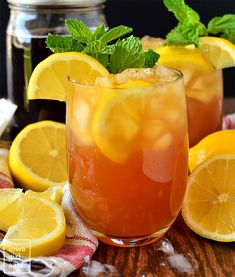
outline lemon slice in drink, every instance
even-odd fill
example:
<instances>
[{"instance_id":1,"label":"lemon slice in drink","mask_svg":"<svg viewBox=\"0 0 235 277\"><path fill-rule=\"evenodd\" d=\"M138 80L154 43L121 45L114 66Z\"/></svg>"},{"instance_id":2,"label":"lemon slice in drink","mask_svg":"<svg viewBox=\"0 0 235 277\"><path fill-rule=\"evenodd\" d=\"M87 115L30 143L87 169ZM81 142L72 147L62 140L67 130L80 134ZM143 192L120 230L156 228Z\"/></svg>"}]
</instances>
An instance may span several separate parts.
<instances>
[{"instance_id":1,"label":"lemon slice in drink","mask_svg":"<svg viewBox=\"0 0 235 277\"><path fill-rule=\"evenodd\" d=\"M17 135L12 144L10 149L9 160L10 168L13 175L17 182L24 188L36 191L43 191L52 186L61 185L63 186L68 181L66 158L65 126L64 124L51 121L39 121L41 122L34 123L27 126Z\"/></svg>"},{"instance_id":2,"label":"lemon slice in drink","mask_svg":"<svg viewBox=\"0 0 235 277\"><path fill-rule=\"evenodd\" d=\"M235 241L235 182L234 184L235 176L235 155L218 155L205 161L193 170L189 178L186 194L182 209L182 215L187 225L196 233L206 238L218 241L228 242Z\"/></svg>"},{"instance_id":3,"label":"lemon slice in drink","mask_svg":"<svg viewBox=\"0 0 235 277\"><path fill-rule=\"evenodd\" d=\"M128 87L120 92L118 88L113 90L105 97L102 100L98 106L93 120L92 127L93 134L96 144L104 155L109 159L117 163L122 164L126 161L132 148L136 146L134 144L140 130L139 119L140 121L139 112L140 112L143 99L143 95L141 94L141 90L138 92L135 87Z\"/></svg>"},{"instance_id":4,"label":"lemon slice in drink","mask_svg":"<svg viewBox=\"0 0 235 277\"><path fill-rule=\"evenodd\" d=\"M94 84L97 77L100 76L105 76L109 75L109 74L105 67L95 59L85 54L77 52L67 52L63 53L59 53L53 54L38 64L35 68L30 78L28 89L28 99L50 99L62 101L65 101L68 78L68 76L73 80L75 80L81 84L92 85Z\"/></svg>"},{"instance_id":5,"label":"lemon slice in drink","mask_svg":"<svg viewBox=\"0 0 235 277\"><path fill-rule=\"evenodd\" d=\"M210 60L216 69L221 69L229 67L234 67L235 65L235 45L231 42L223 38L213 37L202 37L199 39L200 47L201 49L205 50Z\"/></svg>"},{"instance_id":6,"label":"lemon slice in drink","mask_svg":"<svg viewBox=\"0 0 235 277\"><path fill-rule=\"evenodd\" d=\"M204 138L196 145L189 150L189 166L191 172L196 166L197 166L201 163L216 155L227 154L231 154L235 155L235 130L231 129L229 130L224 130L212 133Z\"/></svg>"},{"instance_id":7,"label":"lemon slice in drink","mask_svg":"<svg viewBox=\"0 0 235 277\"><path fill-rule=\"evenodd\" d=\"M30 196L25 195L23 198L23 202L21 207L21 211L17 222L9 228L0 245L1 248L10 252L16 255L33 257L42 256L48 256L57 252L64 244L66 231L66 224L64 214L62 209L56 202L42 197Z\"/></svg>"}]
</instances>

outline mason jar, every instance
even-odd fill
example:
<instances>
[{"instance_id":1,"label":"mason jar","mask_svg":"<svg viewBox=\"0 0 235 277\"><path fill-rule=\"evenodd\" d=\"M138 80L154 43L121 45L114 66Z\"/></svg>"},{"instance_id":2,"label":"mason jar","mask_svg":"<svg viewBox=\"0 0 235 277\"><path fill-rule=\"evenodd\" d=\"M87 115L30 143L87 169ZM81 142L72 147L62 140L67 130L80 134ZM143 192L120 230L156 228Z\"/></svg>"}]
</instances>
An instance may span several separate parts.
<instances>
[{"instance_id":1,"label":"mason jar","mask_svg":"<svg viewBox=\"0 0 235 277\"><path fill-rule=\"evenodd\" d=\"M69 18L76 18L82 20L91 30L102 23L107 27L106 20L103 11L105 0L90 0L86 1L80 0L22 0L8 0L10 11L10 16L7 29L6 43L7 49L7 80L8 98L18 106L14 119L11 134L12 139L23 127L30 123L47 119L64 122L65 118L65 103L52 100L27 100L27 88L30 76L36 65L52 53L46 46L45 41L48 33L57 34L66 34L65 24L65 20Z\"/></svg>"}]
</instances>

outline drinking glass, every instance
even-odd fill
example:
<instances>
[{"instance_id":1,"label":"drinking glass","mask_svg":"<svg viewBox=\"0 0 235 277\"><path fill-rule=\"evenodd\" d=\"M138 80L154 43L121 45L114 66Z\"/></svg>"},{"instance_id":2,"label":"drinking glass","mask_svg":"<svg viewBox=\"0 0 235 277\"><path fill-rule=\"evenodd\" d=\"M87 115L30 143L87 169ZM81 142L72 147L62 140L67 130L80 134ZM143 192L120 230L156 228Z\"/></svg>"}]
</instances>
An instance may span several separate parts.
<instances>
[{"instance_id":1,"label":"drinking glass","mask_svg":"<svg viewBox=\"0 0 235 277\"><path fill-rule=\"evenodd\" d=\"M201 50L194 48L191 49L186 47L177 47L171 46L171 51L172 55L162 55L158 63L175 68L181 71L184 75L185 89L188 113L188 123L189 143L190 147L196 145L201 139L214 132L222 129L223 105L223 83L222 70L216 70L207 58L206 50ZM174 55L174 47L176 50L177 59ZM163 50L166 47L162 47ZM157 53L158 49L156 49Z\"/></svg>"},{"instance_id":2,"label":"drinking glass","mask_svg":"<svg viewBox=\"0 0 235 277\"><path fill-rule=\"evenodd\" d=\"M144 71L147 75L151 71L151 83L146 83L143 76L138 80L128 80L129 76L124 73L113 76L121 82L117 85L109 86L104 77L93 86L89 86L70 80L68 84L66 122L68 161L70 191L79 215L99 240L109 244L127 247L148 244L162 236L170 227L179 213L185 192L188 168L188 152L187 111L182 73L176 70L160 66L153 69L134 69L134 75L139 76Z\"/></svg>"}]
</instances>

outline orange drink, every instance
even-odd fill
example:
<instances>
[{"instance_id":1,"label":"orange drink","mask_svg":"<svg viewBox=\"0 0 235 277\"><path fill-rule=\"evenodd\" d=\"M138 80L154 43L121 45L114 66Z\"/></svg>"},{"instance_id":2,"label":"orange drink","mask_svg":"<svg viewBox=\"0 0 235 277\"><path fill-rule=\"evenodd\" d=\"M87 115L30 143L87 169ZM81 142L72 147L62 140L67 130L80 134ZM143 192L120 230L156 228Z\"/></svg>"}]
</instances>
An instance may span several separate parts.
<instances>
[{"instance_id":1,"label":"orange drink","mask_svg":"<svg viewBox=\"0 0 235 277\"><path fill-rule=\"evenodd\" d=\"M194 47L164 46L156 50L160 55L159 64L170 66L179 70L184 74L185 89L188 112L188 121L189 143L190 147L194 146L203 138L212 133L221 129L222 127L223 105L223 85L222 70L216 70L206 56L206 51L199 50Z\"/></svg>"},{"instance_id":2,"label":"orange drink","mask_svg":"<svg viewBox=\"0 0 235 277\"><path fill-rule=\"evenodd\" d=\"M99 77L94 86L82 85L74 81L70 81L66 100L67 106L66 122L69 177L70 190L79 215L98 238L102 241L110 244L122 246L137 246L153 242L168 230L179 213L184 196L186 187L188 164L187 112L182 74L178 71L161 66L153 68L139 69L128 69L118 74L107 77Z\"/></svg>"}]
</instances>

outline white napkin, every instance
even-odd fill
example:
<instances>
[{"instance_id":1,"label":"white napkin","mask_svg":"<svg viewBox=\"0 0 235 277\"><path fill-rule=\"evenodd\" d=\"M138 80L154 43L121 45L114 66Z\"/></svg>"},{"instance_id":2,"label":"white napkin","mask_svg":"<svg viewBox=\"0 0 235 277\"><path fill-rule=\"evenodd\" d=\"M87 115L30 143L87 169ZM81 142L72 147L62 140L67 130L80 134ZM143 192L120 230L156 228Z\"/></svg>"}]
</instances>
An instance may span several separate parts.
<instances>
[{"instance_id":1,"label":"white napkin","mask_svg":"<svg viewBox=\"0 0 235 277\"><path fill-rule=\"evenodd\" d=\"M17 108L18 107L9 100L2 98L0 100L0 137L12 119L13 116Z\"/></svg>"}]
</instances>

